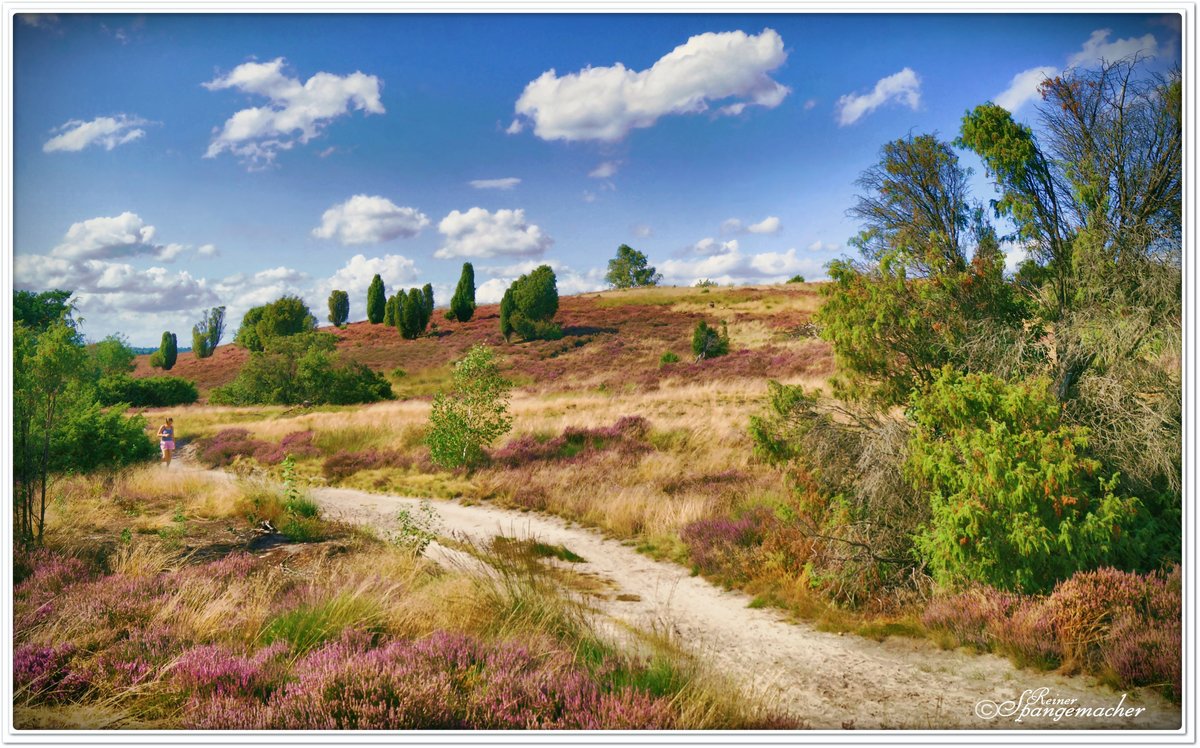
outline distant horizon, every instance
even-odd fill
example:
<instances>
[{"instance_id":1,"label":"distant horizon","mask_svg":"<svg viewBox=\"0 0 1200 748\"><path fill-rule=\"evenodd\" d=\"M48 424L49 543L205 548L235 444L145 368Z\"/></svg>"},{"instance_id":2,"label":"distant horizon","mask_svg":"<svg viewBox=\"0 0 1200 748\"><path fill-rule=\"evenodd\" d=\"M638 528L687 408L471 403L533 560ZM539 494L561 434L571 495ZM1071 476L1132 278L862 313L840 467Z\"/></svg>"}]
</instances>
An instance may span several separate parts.
<instances>
[{"instance_id":1,"label":"distant horizon","mask_svg":"<svg viewBox=\"0 0 1200 748\"><path fill-rule=\"evenodd\" d=\"M185 14L19 14L14 22L14 284L17 289L73 291L89 341L122 332L134 347L154 347L165 329L185 340L205 307L225 305L230 340L246 310L288 293L300 295L322 322L331 289L349 292L352 322L364 319L367 283L378 272L390 292L431 282L439 306L446 306L464 260L475 265L479 303L495 303L513 278L545 262L555 269L563 295L603 290L607 261L623 243L644 252L670 285L689 286L701 278L739 285L772 284L797 274L819 281L829 260L848 254L858 228L847 215L858 178L888 141L928 131L952 142L965 110L990 99L1035 125L1038 83L1048 75L1134 54L1152 57L1152 72L1181 66L1181 33L1178 14L1096 13L1018 14L745 14L592 14ZM978 158L958 151L972 175L973 198L984 204L995 196ZM1008 243L1009 269L1024 256L1019 244Z\"/></svg>"}]
</instances>

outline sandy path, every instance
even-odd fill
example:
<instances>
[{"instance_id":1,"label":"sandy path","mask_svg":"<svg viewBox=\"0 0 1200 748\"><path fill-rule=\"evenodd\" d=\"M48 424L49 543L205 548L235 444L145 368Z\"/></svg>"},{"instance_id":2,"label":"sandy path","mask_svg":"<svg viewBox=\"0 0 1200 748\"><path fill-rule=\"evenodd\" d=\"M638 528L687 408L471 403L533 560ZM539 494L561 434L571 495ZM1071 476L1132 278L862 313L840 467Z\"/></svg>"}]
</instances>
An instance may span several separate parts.
<instances>
[{"instance_id":1,"label":"sandy path","mask_svg":"<svg viewBox=\"0 0 1200 748\"><path fill-rule=\"evenodd\" d=\"M748 691L817 728L919 728L986 729L990 728L1177 729L1181 721L1180 708L1151 693L1130 693L1122 706L1145 709L1136 715L1067 717L1027 716L1019 723L1011 716L985 720L975 715L977 702L1019 700L1026 689L1048 688L1045 699L1076 700L1067 706L1102 708L1117 707L1123 695L1083 679L1018 669L998 656L942 651L931 643L896 636L883 642L822 632L807 624L787 622L779 611L747 608L751 598L742 593L720 589L677 565L653 560L610 538L554 517L449 501L433 501L445 534L460 533L479 542L498 535L562 544L586 560L572 568L605 578L613 584L613 594L594 602L602 613L641 630L669 631L676 640ZM340 488L312 488L311 493L328 517L388 529L401 508L416 509L420 500ZM430 547L431 555L456 556L448 549Z\"/></svg>"}]
</instances>

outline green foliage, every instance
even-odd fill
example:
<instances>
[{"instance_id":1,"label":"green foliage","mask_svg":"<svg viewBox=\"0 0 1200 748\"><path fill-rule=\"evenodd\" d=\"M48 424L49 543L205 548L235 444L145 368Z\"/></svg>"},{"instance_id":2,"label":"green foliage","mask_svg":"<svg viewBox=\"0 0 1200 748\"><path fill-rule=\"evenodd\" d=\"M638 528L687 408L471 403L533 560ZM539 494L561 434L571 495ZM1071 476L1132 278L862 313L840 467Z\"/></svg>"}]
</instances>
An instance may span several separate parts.
<instances>
[{"instance_id":1,"label":"green foliage","mask_svg":"<svg viewBox=\"0 0 1200 748\"><path fill-rule=\"evenodd\" d=\"M720 333L714 328L709 326L705 321L701 320L694 328L691 347L697 360L722 356L729 352L729 339L726 325L723 321Z\"/></svg>"},{"instance_id":2,"label":"green foliage","mask_svg":"<svg viewBox=\"0 0 1200 748\"><path fill-rule=\"evenodd\" d=\"M398 323L399 317L397 313L397 308L402 304L403 294L397 293L388 298L385 304L383 320L383 324L389 326L399 327Z\"/></svg>"},{"instance_id":3,"label":"green foliage","mask_svg":"<svg viewBox=\"0 0 1200 748\"><path fill-rule=\"evenodd\" d=\"M391 542L417 555L423 554L430 544L437 539L441 519L428 499L422 499L419 504L417 510L401 509L397 515L397 528L390 538Z\"/></svg>"},{"instance_id":4,"label":"green foliage","mask_svg":"<svg viewBox=\"0 0 1200 748\"><path fill-rule=\"evenodd\" d=\"M492 351L485 346L475 345L454 367L450 392L438 392L433 401L430 418L430 428L426 438L433 461L447 468L476 466L485 456L484 449L510 430L512 420L508 413L508 400L511 383L501 376Z\"/></svg>"},{"instance_id":5,"label":"green foliage","mask_svg":"<svg viewBox=\"0 0 1200 748\"><path fill-rule=\"evenodd\" d=\"M660 358L660 365L667 365L677 363L680 361L680 357L672 351L666 351Z\"/></svg>"},{"instance_id":6,"label":"green foliage","mask_svg":"<svg viewBox=\"0 0 1200 748\"><path fill-rule=\"evenodd\" d=\"M515 304L513 290L511 286L505 292L502 298L499 308L499 318L500 332L507 342L514 330L512 323L512 316L515 309Z\"/></svg>"},{"instance_id":7,"label":"green foliage","mask_svg":"<svg viewBox=\"0 0 1200 748\"><path fill-rule=\"evenodd\" d=\"M195 403L200 395L194 382L177 377L131 377L126 374L112 374L99 379L96 390L98 401L103 405L127 404L136 407L165 407Z\"/></svg>"},{"instance_id":8,"label":"green foliage","mask_svg":"<svg viewBox=\"0 0 1200 748\"><path fill-rule=\"evenodd\" d=\"M193 355L198 359L210 357L220 343L225 331L225 306L219 306L205 310L199 323L193 326L192 335L192 347Z\"/></svg>"},{"instance_id":9,"label":"green foliage","mask_svg":"<svg viewBox=\"0 0 1200 748\"><path fill-rule=\"evenodd\" d=\"M422 287L421 291L423 303L422 304L422 320L421 327L422 331L428 329L433 313L435 306L435 301L433 288L431 284L427 283Z\"/></svg>"},{"instance_id":10,"label":"green foliage","mask_svg":"<svg viewBox=\"0 0 1200 748\"><path fill-rule=\"evenodd\" d=\"M609 260L606 281L615 288L621 289L656 285L660 282L662 277L653 266L648 266L648 261L646 255L622 243L618 248L616 257Z\"/></svg>"},{"instance_id":11,"label":"green foliage","mask_svg":"<svg viewBox=\"0 0 1200 748\"><path fill-rule=\"evenodd\" d=\"M707 289L708 288L717 287L718 285L715 281L705 278L697 281L694 285L694 287Z\"/></svg>"},{"instance_id":12,"label":"green foliage","mask_svg":"<svg viewBox=\"0 0 1200 748\"><path fill-rule=\"evenodd\" d=\"M337 327L341 327L346 324L349 316L350 303L348 293L343 290L334 289L331 293L328 300L328 306L329 312L328 319L330 323Z\"/></svg>"},{"instance_id":13,"label":"green foliage","mask_svg":"<svg viewBox=\"0 0 1200 748\"><path fill-rule=\"evenodd\" d=\"M55 312L58 316L38 329L17 321L13 331L13 399L12 422L14 535L19 543L38 543L44 533L47 490L56 474L91 470L103 467L117 467L153 457L156 449L144 432L145 422L140 418L126 418L121 408L102 410L95 396L94 378L100 370L94 364L67 315ZM24 300L36 312L45 312L51 305L35 297ZM41 325L47 318L30 313L26 317ZM69 294L51 296L65 302Z\"/></svg>"},{"instance_id":14,"label":"green foliage","mask_svg":"<svg viewBox=\"0 0 1200 748\"><path fill-rule=\"evenodd\" d=\"M451 300L449 312L450 317L460 322L468 322L472 317L476 308L475 297L475 284L473 267L471 263L465 262L459 280Z\"/></svg>"},{"instance_id":15,"label":"green foliage","mask_svg":"<svg viewBox=\"0 0 1200 748\"><path fill-rule=\"evenodd\" d=\"M802 275L798 274L785 281L790 284L801 284L806 282L806 278Z\"/></svg>"},{"instance_id":16,"label":"green foliage","mask_svg":"<svg viewBox=\"0 0 1200 748\"><path fill-rule=\"evenodd\" d=\"M1149 549L1133 548L1141 503L1137 498L1120 495L1118 475L1104 476L1102 465L1088 453L1088 430L1061 423L1058 404L1043 379L1011 386L988 374L962 375L947 367L927 389L913 399L910 414L916 424L904 473L918 490L930 497L931 519L916 537L916 545L938 582L951 587L979 583L1030 593L1044 592L1076 572L1101 566L1137 563Z\"/></svg>"},{"instance_id":17,"label":"green foliage","mask_svg":"<svg viewBox=\"0 0 1200 748\"><path fill-rule=\"evenodd\" d=\"M234 343L250 351L261 351L264 347L264 343L259 337L257 330L257 324L261 319L266 309L265 305L250 308L244 315L234 339Z\"/></svg>"},{"instance_id":18,"label":"green foliage","mask_svg":"<svg viewBox=\"0 0 1200 748\"><path fill-rule=\"evenodd\" d=\"M164 365L164 358L161 350L156 349L150 356L147 363L153 368L163 369Z\"/></svg>"},{"instance_id":19,"label":"green foliage","mask_svg":"<svg viewBox=\"0 0 1200 748\"><path fill-rule=\"evenodd\" d=\"M135 367L136 354L122 335L115 333L88 347L89 354L98 376L102 377L130 373Z\"/></svg>"},{"instance_id":20,"label":"green foliage","mask_svg":"<svg viewBox=\"0 0 1200 748\"><path fill-rule=\"evenodd\" d=\"M13 322L23 324L35 333L45 332L56 322L63 322L73 328L72 307L69 301L72 292L63 290L54 290L38 293L24 290L14 292L13 303Z\"/></svg>"},{"instance_id":21,"label":"green foliage","mask_svg":"<svg viewBox=\"0 0 1200 748\"><path fill-rule=\"evenodd\" d=\"M406 293L402 291L397 293L398 302L397 311L397 326L402 337L406 339L416 339L424 330L422 323L424 319L424 297L419 289L412 288Z\"/></svg>"},{"instance_id":22,"label":"green foliage","mask_svg":"<svg viewBox=\"0 0 1200 748\"><path fill-rule=\"evenodd\" d=\"M198 324L193 326L192 331L192 351L194 356L198 359L206 358L212 355L212 351L208 349L209 341L206 328L203 328Z\"/></svg>"},{"instance_id":23,"label":"green foliage","mask_svg":"<svg viewBox=\"0 0 1200 748\"><path fill-rule=\"evenodd\" d=\"M241 405L260 404L296 404L307 402L318 404L350 404L372 402L395 397L386 378L360 363L344 359L335 352L336 338L329 333L311 331L301 334L270 339L266 350L253 353L233 382L213 390L209 399L215 404Z\"/></svg>"},{"instance_id":24,"label":"green foliage","mask_svg":"<svg viewBox=\"0 0 1200 748\"><path fill-rule=\"evenodd\" d=\"M167 331L162 334L159 350L161 366L164 370L170 370L175 365L177 358L177 339L175 334Z\"/></svg>"},{"instance_id":25,"label":"green foliage","mask_svg":"<svg viewBox=\"0 0 1200 748\"><path fill-rule=\"evenodd\" d=\"M506 292L500 308L500 327L506 341L514 331L525 340L544 339L558 339L562 337L561 328L551 321L558 309L559 301L554 271L549 265L541 265L529 274L518 277Z\"/></svg>"},{"instance_id":26,"label":"green foliage","mask_svg":"<svg viewBox=\"0 0 1200 748\"><path fill-rule=\"evenodd\" d=\"M386 296L385 287L380 275L375 274L368 288L367 301L367 316L369 321L373 324L378 324L382 322L384 318L386 302Z\"/></svg>"},{"instance_id":27,"label":"green foliage","mask_svg":"<svg viewBox=\"0 0 1200 748\"><path fill-rule=\"evenodd\" d=\"M273 339L309 332L316 329L317 321L302 299L293 295L286 295L268 304L247 310L234 341L253 352L262 351L270 344Z\"/></svg>"}]
</instances>

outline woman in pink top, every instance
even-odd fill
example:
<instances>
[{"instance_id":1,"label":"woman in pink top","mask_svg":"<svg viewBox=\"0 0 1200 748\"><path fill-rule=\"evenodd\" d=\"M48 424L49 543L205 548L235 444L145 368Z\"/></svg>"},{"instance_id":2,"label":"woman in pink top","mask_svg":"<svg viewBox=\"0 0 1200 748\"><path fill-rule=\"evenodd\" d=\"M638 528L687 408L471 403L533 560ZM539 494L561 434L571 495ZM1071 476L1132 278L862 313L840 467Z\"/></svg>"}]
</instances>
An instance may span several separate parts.
<instances>
[{"instance_id":1,"label":"woman in pink top","mask_svg":"<svg viewBox=\"0 0 1200 748\"><path fill-rule=\"evenodd\" d=\"M165 467L169 468L175 446L174 439L173 422L173 418L167 418L165 422L159 429L157 433L160 439L160 445L163 457L162 461Z\"/></svg>"}]
</instances>

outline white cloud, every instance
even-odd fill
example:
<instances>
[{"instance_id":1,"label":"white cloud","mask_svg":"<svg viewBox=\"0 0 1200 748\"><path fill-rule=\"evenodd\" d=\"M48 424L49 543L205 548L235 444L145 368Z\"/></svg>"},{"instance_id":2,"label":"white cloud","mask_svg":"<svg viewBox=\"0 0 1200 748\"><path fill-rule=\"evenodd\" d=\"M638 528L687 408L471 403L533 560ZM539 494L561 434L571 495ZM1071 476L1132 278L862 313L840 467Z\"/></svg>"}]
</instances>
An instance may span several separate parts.
<instances>
[{"instance_id":1,"label":"white cloud","mask_svg":"<svg viewBox=\"0 0 1200 748\"><path fill-rule=\"evenodd\" d=\"M816 107L818 101L814 98L810 98L805 101L803 105L804 110L807 111L811 110Z\"/></svg>"},{"instance_id":2,"label":"white cloud","mask_svg":"<svg viewBox=\"0 0 1200 748\"><path fill-rule=\"evenodd\" d=\"M553 239L544 233L538 225L527 223L523 209L502 209L492 213L482 208L474 207L465 212L454 210L440 221L438 229L445 237L443 245L433 254L438 260L465 257L487 258L500 256L521 257L540 257L553 243Z\"/></svg>"},{"instance_id":3,"label":"white cloud","mask_svg":"<svg viewBox=\"0 0 1200 748\"><path fill-rule=\"evenodd\" d=\"M36 28L47 28L55 26L59 23L59 16L55 14L19 13L15 15L23 24Z\"/></svg>"},{"instance_id":4,"label":"white cloud","mask_svg":"<svg viewBox=\"0 0 1200 748\"><path fill-rule=\"evenodd\" d=\"M156 232L155 226L147 225L136 213L126 212L114 217L98 217L72 224L61 242L50 251L50 255L69 260L108 259L142 256L150 256L166 262L173 261L185 252L194 249L189 245L173 243L164 245L154 243ZM215 247L209 252L202 247L196 251L205 256L211 256L210 252L215 252Z\"/></svg>"},{"instance_id":5,"label":"white cloud","mask_svg":"<svg viewBox=\"0 0 1200 748\"><path fill-rule=\"evenodd\" d=\"M769 216L757 223L749 225L746 229L751 233L773 235L778 234L782 229L781 220L775 216Z\"/></svg>"},{"instance_id":6,"label":"white cloud","mask_svg":"<svg viewBox=\"0 0 1200 748\"><path fill-rule=\"evenodd\" d=\"M212 244L204 244L197 248L197 255L204 257L215 257L220 256L219 248Z\"/></svg>"},{"instance_id":7,"label":"white cloud","mask_svg":"<svg viewBox=\"0 0 1200 748\"><path fill-rule=\"evenodd\" d=\"M150 124L147 120L124 114L119 114L112 117L98 117L90 121L71 120L52 131L58 133L43 145L43 151L48 153L60 151L77 152L91 145L99 145L110 151L116 147L143 137L145 133L141 126Z\"/></svg>"},{"instance_id":8,"label":"white cloud","mask_svg":"<svg viewBox=\"0 0 1200 748\"><path fill-rule=\"evenodd\" d=\"M910 68L906 67L899 72L879 80L871 92L864 94L848 94L840 97L836 105L839 124L843 126L852 124L886 103L895 101L914 110L918 108L920 101L920 77Z\"/></svg>"},{"instance_id":9,"label":"white cloud","mask_svg":"<svg viewBox=\"0 0 1200 748\"><path fill-rule=\"evenodd\" d=\"M1157 56L1160 52L1157 39L1149 33L1139 38L1133 37L1109 41L1111 29L1100 29L1093 32L1079 50L1069 56L1066 68L1088 68L1107 62L1114 62L1138 54L1147 57ZM1039 66L1022 71L1014 76L1005 90L994 97L993 102L1013 113L1017 112L1022 106L1039 96L1039 87L1043 80L1059 75L1062 71L1054 66Z\"/></svg>"},{"instance_id":10,"label":"white cloud","mask_svg":"<svg viewBox=\"0 0 1200 748\"><path fill-rule=\"evenodd\" d=\"M400 237L409 238L416 236L422 229L430 224L429 218L415 208L398 206L382 196L370 196L360 194L330 208L323 213L321 225L312 230L312 235L319 238L336 239L344 245L386 242Z\"/></svg>"},{"instance_id":11,"label":"white cloud","mask_svg":"<svg viewBox=\"0 0 1200 748\"><path fill-rule=\"evenodd\" d=\"M505 130L506 133L512 135L518 134L522 132L524 128L524 124L518 119L514 119Z\"/></svg>"},{"instance_id":12,"label":"white cloud","mask_svg":"<svg viewBox=\"0 0 1200 748\"><path fill-rule=\"evenodd\" d=\"M653 232L652 227L646 224L638 224L633 226L631 230L634 235L640 238L646 238L652 236Z\"/></svg>"},{"instance_id":13,"label":"white cloud","mask_svg":"<svg viewBox=\"0 0 1200 748\"><path fill-rule=\"evenodd\" d=\"M1068 58L1067 68L1092 66L1104 62L1114 62L1140 53L1143 57L1157 56L1159 51L1157 39L1150 33L1138 38L1107 40L1111 33L1110 29L1094 30L1081 49Z\"/></svg>"},{"instance_id":14,"label":"white cloud","mask_svg":"<svg viewBox=\"0 0 1200 748\"><path fill-rule=\"evenodd\" d=\"M1060 72L1055 66L1040 66L1023 71L1015 75L1006 89L993 98L994 103L1013 113L1020 109L1023 105L1039 96L1039 87L1043 81L1056 75Z\"/></svg>"},{"instance_id":15,"label":"white cloud","mask_svg":"<svg viewBox=\"0 0 1200 748\"><path fill-rule=\"evenodd\" d=\"M487 189L510 190L521 183L522 179L514 177L506 177L508 178L470 180L469 185L476 189Z\"/></svg>"},{"instance_id":16,"label":"white cloud","mask_svg":"<svg viewBox=\"0 0 1200 748\"><path fill-rule=\"evenodd\" d=\"M271 164L279 151L291 149L296 143L306 143L318 136L332 120L355 110L381 115L385 111L380 99L381 81L375 76L357 72L344 76L319 71L304 83L283 73L283 57L265 63L251 62L240 65L227 74L202 85L210 91L233 89L267 98L268 105L240 110L230 117L213 138L204 157L212 158L225 151L233 153L253 167Z\"/></svg>"},{"instance_id":17,"label":"white cloud","mask_svg":"<svg viewBox=\"0 0 1200 748\"><path fill-rule=\"evenodd\" d=\"M582 194L582 198L583 202L588 203L594 203L597 199L597 195L593 192L589 190L585 190Z\"/></svg>"},{"instance_id":18,"label":"white cloud","mask_svg":"<svg viewBox=\"0 0 1200 748\"><path fill-rule=\"evenodd\" d=\"M823 263L816 259L799 256L796 249L790 249L785 252L768 252L753 254L744 254L735 247L730 251L716 253L697 259L673 259L663 262L658 266L667 283L689 285L706 278L719 283L745 284L782 282L799 273L811 278L823 274Z\"/></svg>"},{"instance_id":19,"label":"white cloud","mask_svg":"<svg viewBox=\"0 0 1200 748\"><path fill-rule=\"evenodd\" d=\"M686 254L704 256L712 256L739 252L739 243L737 239L732 239L725 242L721 242L710 237L706 237L686 249Z\"/></svg>"},{"instance_id":20,"label":"white cloud","mask_svg":"<svg viewBox=\"0 0 1200 748\"><path fill-rule=\"evenodd\" d=\"M779 233L782 229L781 220L775 216L769 216L758 222L748 225L738 218L730 218L722 222L720 226L720 233L724 235L736 235L748 233L773 235Z\"/></svg>"},{"instance_id":21,"label":"white cloud","mask_svg":"<svg viewBox=\"0 0 1200 748\"><path fill-rule=\"evenodd\" d=\"M611 177L617 173L619 166L619 162L613 161L606 161L597 165L593 170L589 172L588 176L592 178L602 179L606 179Z\"/></svg>"},{"instance_id":22,"label":"white cloud","mask_svg":"<svg viewBox=\"0 0 1200 748\"><path fill-rule=\"evenodd\" d=\"M736 99L718 110L718 114L737 115L747 104L775 108L790 91L768 75L788 59L780 35L770 28L751 36L741 31L695 35L643 71L633 71L619 62L610 67L591 67L559 77L553 68L528 84L514 107L517 117L507 131L519 132L524 119L532 123L535 135L543 139L620 141L633 129L651 127L660 117L671 114L693 114L708 111L710 102Z\"/></svg>"},{"instance_id":23,"label":"white cloud","mask_svg":"<svg viewBox=\"0 0 1200 748\"><path fill-rule=\"evenodd\" d=\"M414 261L402 255L389 254L382 257L368 258L362 254L356 254L331 276L317 283L316 294L322 301L328 298L329 293L335 289L347 291L351 301L351 320L366 319L366 294L371 281L376 274L380 275L389 296L404 285L414 283L419 277Z\"/></svg>"}]
</instances>

